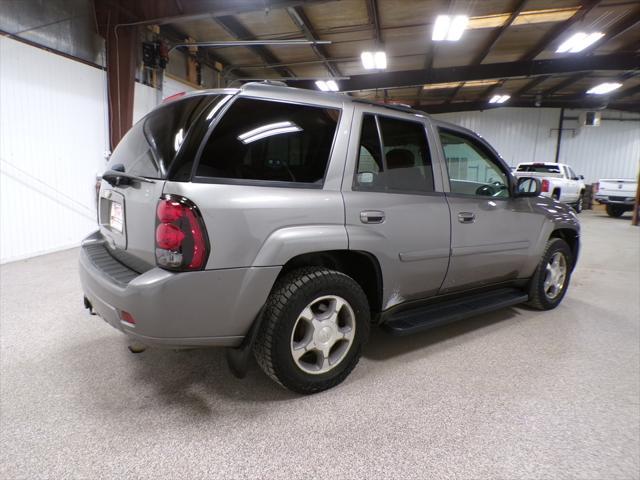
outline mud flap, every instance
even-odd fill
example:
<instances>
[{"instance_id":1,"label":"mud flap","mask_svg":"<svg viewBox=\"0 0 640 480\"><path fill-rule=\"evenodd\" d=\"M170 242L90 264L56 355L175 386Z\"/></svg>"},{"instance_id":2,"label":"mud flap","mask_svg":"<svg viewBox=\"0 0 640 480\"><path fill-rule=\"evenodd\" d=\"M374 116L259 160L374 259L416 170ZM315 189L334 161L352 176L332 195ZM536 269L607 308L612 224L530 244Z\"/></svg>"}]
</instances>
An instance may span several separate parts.
<instances>
[{"instance_id":1,"label":"mud flap","mask_svg":"<svg viewBox=\"0 0 640 480\"><path fill-rule=\"evenodd\" d=\"M248 333L244 338L240 346L226 349L226 358L229 369L236 378L242 379L246 376L254 344L263 319L264 305L260 310Z\"/></svg>"}]
</instances>

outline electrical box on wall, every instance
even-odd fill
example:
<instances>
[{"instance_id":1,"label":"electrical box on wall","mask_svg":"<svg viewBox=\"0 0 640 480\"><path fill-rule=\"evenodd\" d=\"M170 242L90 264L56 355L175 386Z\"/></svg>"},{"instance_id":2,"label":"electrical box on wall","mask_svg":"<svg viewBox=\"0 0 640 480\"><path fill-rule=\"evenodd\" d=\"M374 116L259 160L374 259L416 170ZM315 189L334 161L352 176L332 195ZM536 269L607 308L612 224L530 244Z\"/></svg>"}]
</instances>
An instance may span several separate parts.
<instances>
[{"instance_id":1,"label":"electrical box on wall","mask_svg":"<svg viewBox=\"0 0 640 480\"><path fill-rule=\"evenodd\" d=\"M588 111L580 113L580 125L588 127L595 127L600 126L601 120L601 112L593 111Z\"/></svg>"}]
</instances>

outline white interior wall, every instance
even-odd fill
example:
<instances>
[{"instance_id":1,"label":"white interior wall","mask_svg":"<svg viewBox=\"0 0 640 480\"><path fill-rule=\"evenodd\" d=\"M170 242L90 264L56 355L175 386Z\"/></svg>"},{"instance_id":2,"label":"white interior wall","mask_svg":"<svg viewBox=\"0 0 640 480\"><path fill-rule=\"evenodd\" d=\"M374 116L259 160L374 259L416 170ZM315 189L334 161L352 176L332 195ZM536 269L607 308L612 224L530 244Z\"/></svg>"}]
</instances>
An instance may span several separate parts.
<instances>
[{"instance_id":1,"label":"white interior wall","mask_svg":"<svg viewBox=\"0 0 640 480\"><path fill-rule=\"evenodd\" d=\"M640 115L608 110L602 112L602 118L624 118L628 121L603 120L599 127L579 127L577 120L564 120L563 125L563 133L559 158L559 162L571 165L577 174L584 175L586 183L592 183L601 178L635 178L638 174L640 158L640 121L629 121L629 119L640 120ZM514 166L521 162L541 161L551 162L555 160L560 109L540 108L514 108L504 107L484 111L462 112L432 115L433 117L454 123L475 131L484 137L500 154L509 165ZM578 117L582 111L576 110L565 110L564 117Z\"/></svg>"},{"instance_id":2,"label":"white interior wall","mask_svg":"<svg viewBox=\"0 0 640 480\"><path fill-rule=\"evenodd\" d=\"M579 127L576 120L565 120L563 125L564 129L576 128L575 134L569 130L565 130L562 137L559 161L571 165L577 174L584 175L586 183L593 183L602 178L637 178L640 161L640 115L606 110L601 114L604 119L599 127ZM565 117L579 117L580 111L565 111ZM626 120L622 121L614 120L617 118Z\"/></svg>"},{"instance_id":3,"label":"white interior wall","mask_svg":"<svg viewBox=\"0 0 640 480\"><path fill-rule=\"evenodd\" d=\"M104 71L4 37L0 39L0 263L27 257L76 245L87 234L94 230L96 222L95 201L95 175L101 173L105 164L104 153L107 149L107 132Z\"/></svg>"},{"instance_id":4,"label":"white interior wall","mask_svg":"<svg viewBox=\"0 0 640 480\"><path fill-rule=\"evenodd\" d=\"M136 82L134 90L133 124L135 123L159 104L159 94L158 90L146 85ZM161 95L163 99L179 93L192 91L195 89L188 84L179 81L165 76L163 80L163 88Z\"/></svg>"},{"instance_id":5,"label":"white interior wall","mask_svg":"<svg viewBox=\"0 0 640 480\"><path fill-rule=\"evenodd\" d=\"M558 127L559 117L559 110L547 108L511 108L505 107L485 111L459 112L433 115L433 117L460 125L476 132L486 139L498 152L509 165L514 166L521 162L546 161L554 161L556 144L556 133L550 130Z\"/></svg>"},{"instance_id":6,"label":"white interior wall","mask_svg":"<svg viewBox=\"0 0 640 480\"><path fill-rule=\"evenodd\" d=\"M95 178L104 171L106 163L104 156L108 148L108 115L106 103L106 77L104 71L87 65L5 37L0 37L0 264L78 245L81 239L96 228L95 193ZM150 87L136 83L134 93L134 122L155 107L158 101L157 91ZM165 97L179 92L194 90L191 86L170 78L165 78L163 93Z\"/></svg>"}]
</instances>

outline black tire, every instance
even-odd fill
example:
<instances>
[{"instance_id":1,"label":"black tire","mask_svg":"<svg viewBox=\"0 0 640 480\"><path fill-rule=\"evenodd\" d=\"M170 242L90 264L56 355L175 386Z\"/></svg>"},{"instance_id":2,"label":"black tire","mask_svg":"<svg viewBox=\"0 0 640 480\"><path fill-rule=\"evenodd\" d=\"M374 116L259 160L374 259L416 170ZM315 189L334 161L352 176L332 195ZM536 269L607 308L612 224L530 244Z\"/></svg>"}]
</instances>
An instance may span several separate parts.
<instances>
[{"instance_id":1,"label":"black tire","mask_svg":"<svg viewBox=\"0 0 640 480\"><path fill-rule=\"evenodd\" d=\"M298 393L307 394L316 393L334 387L343 381L358 363L362 347L369 338L370 314L368 300L360 285L348 276L340 272L318 267L306 267L289 272L277 281L266 303L262 323L254 347L254 355L262 370L271 378L286 388ZM355 334L348 351L332 370L319 374L307 373L296 364L291 353L291 337L298 317L310 302L325 295L337 295L346 300L352 308L355 318Z\"/></svg>"},{"instance_id":2,"label":"black tire","mask_svg":"<svg viewBox=\"0 0 640 480\"><path fill-rule=\"evenodd\" d=\"M582 212L583 208L584 198L583 199L584 191L581 191L579 197L579 198L575 205L574 209L577 214L579 214Z\"/></svg>"},{"instance_id":3,"label":"black tire","mask_svg":"<svg viewBox=\"0 0 640 480\"><path fill-rule=\"evenodd\" d=\"M565 295L569 285L573 263L573 256L570 247L565 241L559 238L551 238L547 243L544 253L531 280L529 287L529 298L528 305L539 310L549 310L558 306L561 302ZM553 298L549 298L545 290L544 285L547 273L547 265L553 256L559 252L565 257L567 267L563 285L559 293Z\"/></svg>"},{"instance_id":4,"label":"black tire","mask_svg":"<svg viewBox=\"0 0 640 480\"><path fill-rule=\"evenodd\" d=\"M557 189L552 192L552 198L555 200L559 201L560 199L561 194L560 190L557 190Z\"/></svg>"},{"instance_id":5,"label":"black tire","mask_svg":"<svg viewBox=\"0 0 640 480\"><path fill-rule=\"evenodd\" d=\"M613 205L606 205L606 213L611 217L617 218L622 216L625 212L625 209L620 207L621 206Z\"/></svg>"}]
</instances>

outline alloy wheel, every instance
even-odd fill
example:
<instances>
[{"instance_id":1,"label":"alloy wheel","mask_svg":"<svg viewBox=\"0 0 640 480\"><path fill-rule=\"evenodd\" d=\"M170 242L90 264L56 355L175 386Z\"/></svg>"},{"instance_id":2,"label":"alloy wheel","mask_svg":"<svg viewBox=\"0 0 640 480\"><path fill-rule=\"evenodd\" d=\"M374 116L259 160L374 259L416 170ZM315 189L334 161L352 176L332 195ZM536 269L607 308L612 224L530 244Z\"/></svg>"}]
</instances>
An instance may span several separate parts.
<instances>
[{"instance_id":1,"label":"alloy wheel","mask_svg":"<svg viewBox=\"0 0 640 480\"><path fill-rule=\"evenodd\" d=\"M330 371L342 361L352 346L355 334L356 324L354 311L348 302L341 297L334 295L329 295L316 298L306 306L297 319L292 332L290 345L292 357L297 367L309 374L322 374Z\"/></svg>"}]
</instances>

